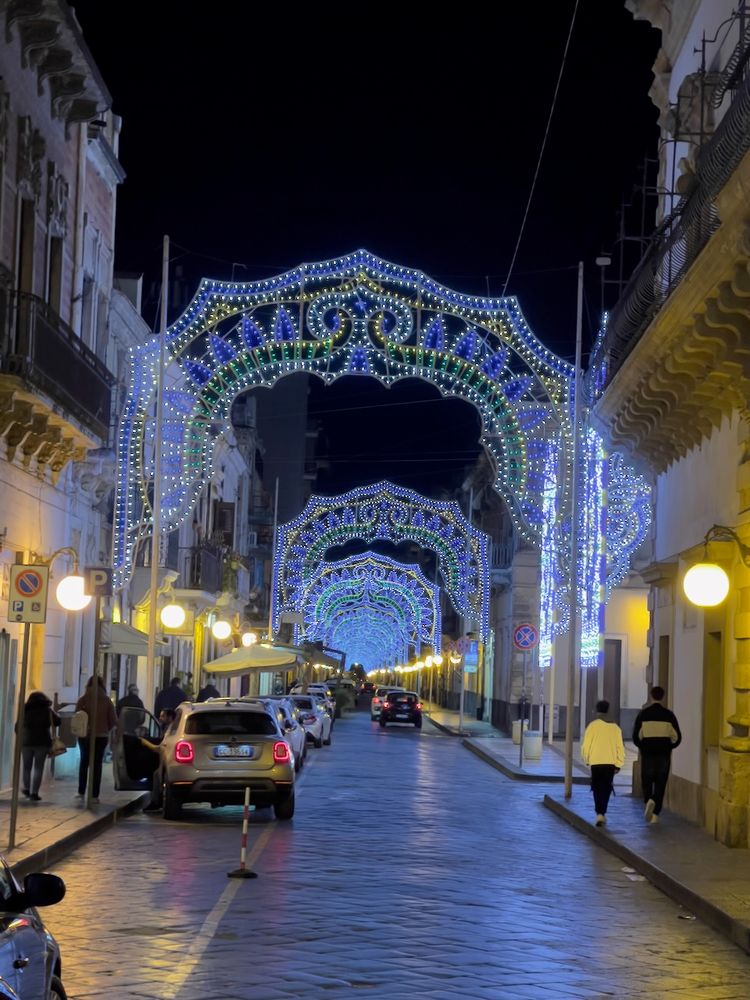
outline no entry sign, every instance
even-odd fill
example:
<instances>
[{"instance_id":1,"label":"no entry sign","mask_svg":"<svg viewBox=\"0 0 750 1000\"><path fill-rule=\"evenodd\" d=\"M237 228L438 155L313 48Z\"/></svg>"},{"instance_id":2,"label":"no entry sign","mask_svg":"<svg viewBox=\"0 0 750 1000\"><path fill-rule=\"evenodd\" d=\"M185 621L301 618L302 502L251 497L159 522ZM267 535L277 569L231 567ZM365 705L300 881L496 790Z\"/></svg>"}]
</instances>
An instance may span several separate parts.
<instances>
[{"instance_id":1,"label":"no entry sign","mask_svg":"<svg viewBox=\"0 0 750 1000\"><path fill-rule=\"evenodd\" d=\"M15 564L10 567L8 620L13 622L42 623L46 622L47 596L49 570L48 566Z\"/></svg>"},{"instance_id":2,"label":"no entry sign","mask_svg":"<svg viewBox=\"0 0 750 1000\"><path fill-rule=\"evenodd\" d=\"M525 622L517 625L514 630L513 635L513 642L515 647L522 651L527 651L537 647L539 636L537 628L531 623Z\"/></svg>"}]
</instances>

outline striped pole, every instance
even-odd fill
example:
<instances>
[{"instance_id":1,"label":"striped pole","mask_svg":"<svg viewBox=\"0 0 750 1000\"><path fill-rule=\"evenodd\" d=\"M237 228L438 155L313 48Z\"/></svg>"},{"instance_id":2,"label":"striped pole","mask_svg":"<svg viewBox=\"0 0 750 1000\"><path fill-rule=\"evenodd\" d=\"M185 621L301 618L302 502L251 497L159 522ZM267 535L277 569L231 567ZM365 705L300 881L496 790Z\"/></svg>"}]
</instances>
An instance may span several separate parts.
<instances>
[{"instance_id":1,"label":"striped pole","mask_svg":"<svg viewBox=\"0 0 750 1000\"><path fill-rule=\"evenodd\" d=\"M250 790L249 786L245 788L241 842L240 865L238 869L228 873L228 877L233 878L257 878L257 874L246 867L246 862L250 798Z\"/></svg>"}]
</instances>

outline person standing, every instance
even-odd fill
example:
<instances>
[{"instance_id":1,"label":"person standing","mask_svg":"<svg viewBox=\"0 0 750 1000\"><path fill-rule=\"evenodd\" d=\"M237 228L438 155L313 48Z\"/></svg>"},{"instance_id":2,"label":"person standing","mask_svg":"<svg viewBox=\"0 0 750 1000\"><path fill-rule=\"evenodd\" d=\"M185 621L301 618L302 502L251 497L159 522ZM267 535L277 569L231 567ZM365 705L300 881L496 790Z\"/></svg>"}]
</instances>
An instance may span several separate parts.
<instances>
[{"instance_id":1,"label":"person standing","mask_svg":"<svg viewBox=\"0 0 750 1000\"><path fill-rule=\"evenodd\" d=\"M121 723L123 733L135 734L136 730L143 724L145 717L145 707L139 696L139 691L136 684L132 683L128 685L127 694L120 698L116 706L116 714Z\"/></svg>"},{"instance_id":2,"label":"person standing","mask_svg":"<svg viewBox=\"0 0 750 1000\"><path fill-rule=\"evenodd\" d=\"M597 828L605 825L608 804L612 790L614 775L624 765L625 755L623 739L620 727L606 718L609 708L609 701L601 700L596 703L597 718L590 722L585 731L581 752L583 762L591 768L591 788L593 793Z\"/></svg>"},{"instance_id":3,"label":"person standing","mask_svg":"<svg viewBox=\"0 0 750 1000\"><path fill-rule=\"evenodd\" d=\"M201 703L206 701L210 698L218 698L222 696L213 682L213 680L209 678L203 688L201 688L196 699L197 702Z\"/></svg>"},{"instance_id":4,"label":"person standing","mask_svg":"<svg viewBox=\"0 0 750 1000\"><path fill-rule=\"evenodd\" d=\"M656 823L661 812L671 764L671 753L681 742L682 736L677 719L673 712L662 704L665 695L664 688L655 685L651 691L651 701L636 717L633 732L633 742L641 754L641 780L645 806L643 815L648 823Z\"/></svg>"},{"instance_id":5,"label":"person standing","mask_svg":"<svg viewBox=\"0 0 750 1000\"><path fill-rule=\"evenodd\" d=\"M78 738L80 757L77 800L84 799L87 787L90 749L90 739L94 738L94 765L92 791L92 801L99 802L103 759L111 730L116 726L117 720L114 707L107 693L102 678L92 676L88 681L85 692L76 704L76 712L83 711L87 716L87 736Z\"/></svg>"},{"instance_id":6,"label":"person standing","mask_svg":"<svg viewBox=\"0 0 750 1000\"><path fill-rule=\"evenodd\" d=\"M21 738L23 769L22 780L22 794L33 801L42 801L39 794L45 763L52 745L52 730L60 725L60 717L52 709L52 703L42 691L35 691L30 693L24 707L23 722Z\"/></svg>"},{"instance_id":7,"label":"person standing","mask_svg":"<svg viewBox=\"0 0 750 1000\"><path fill-rule=\"evenodd\" d=\"M154 714L158 717L162 709L175 709L183 702L188 700L187 695L180 686L180 679L178 675L171 679L169 686L161 690L156 696L155 703Z\"/></svg>"}]
</instances>

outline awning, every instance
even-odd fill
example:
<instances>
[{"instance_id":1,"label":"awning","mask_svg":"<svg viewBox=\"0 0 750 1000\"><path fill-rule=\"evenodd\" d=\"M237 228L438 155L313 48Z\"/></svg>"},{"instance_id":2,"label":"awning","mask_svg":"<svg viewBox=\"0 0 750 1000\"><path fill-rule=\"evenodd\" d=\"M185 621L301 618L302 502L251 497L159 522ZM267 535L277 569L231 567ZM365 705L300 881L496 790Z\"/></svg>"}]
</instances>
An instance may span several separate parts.
<instances>
[{"instance_id":1,"label":"awning","mask_svg":"<svg viewBox=\"0 0 750 1000\"><path fill-rule=\"evenodd\" d=\"M148 649L148 634L141 631L123 622L112 622L109 627L110 631L109 644L102 643L102 650L105 652L138 656L146 656ZM156 651L159 655L169 643L157 638L156 643Z\"/></svg>"},{"instance_id":2,"label":"awning","mask_svg":"<svg viewBox=\"0 0 750 1000\"><path fill-rule=\"evenodd\" d=\"M254 645L246 648L239 648L230 653L202 665L201 669L207 673L216 674L223 676L239 676L247 673L252 670L270 670L276 668L295 664L298 656L293 650L272 646Z\"/></svg>"}]
</instances>

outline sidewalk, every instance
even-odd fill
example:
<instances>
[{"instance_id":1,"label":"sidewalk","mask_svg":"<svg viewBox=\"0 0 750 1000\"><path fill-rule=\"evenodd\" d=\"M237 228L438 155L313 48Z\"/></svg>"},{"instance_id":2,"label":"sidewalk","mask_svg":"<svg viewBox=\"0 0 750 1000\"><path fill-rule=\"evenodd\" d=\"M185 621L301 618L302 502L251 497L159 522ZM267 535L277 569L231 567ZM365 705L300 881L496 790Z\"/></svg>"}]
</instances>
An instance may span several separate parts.
<instances>
[{"instance_id":1,"label":"sidewalk","mask_svg":"<svg viewBox=\"0 0 750 1000\"><path fill-rule=\"evenodd\" d=\"M114 791L112 781L112 764L105 764L99 803L88 809L73 800L77 789L77 755L69 752L56 759L57 778L52 779L47 770L40 790L41 802L33 802L21 796L17 813L16 846L12 851L7 851L11 805L11 794L9 790L0 792L0 850L19 879L31 872L45 870L67 854L139 808L148 800L149 793L137 791ZM69 754L71 759L64 761Z\"/></svg>"},{"instance_id":2,"label":"sidewalk","mask_svg":"<svg viewBox=\"0 0 750 1000\"><path fill-rule=\"evenodd\" d=\"M643 803L631 794L632 763L637 756L632 746L626 743L626 765L615 778L616 795L611 801L605 828L596 828L591 794L588 785L587 770L580 761L578 744L574 742L572 797L566 801L562 788L543 795L543 805L599 845L621 859L631 871L629 878L645 878L684 908L683 919L699 918L750 954L750 850L726 848L700 827L664 810L658 824L646 824L643 814ZM541 782L560 782L564 766L564 745L556 743L551 747L545 742L541 761L525 761L518 767L519 747L484 723L464 725L464 746L512 779ZM430 719L443 731L458 735L458 713L436 708Z\"/></svg>"}]
</instances>

